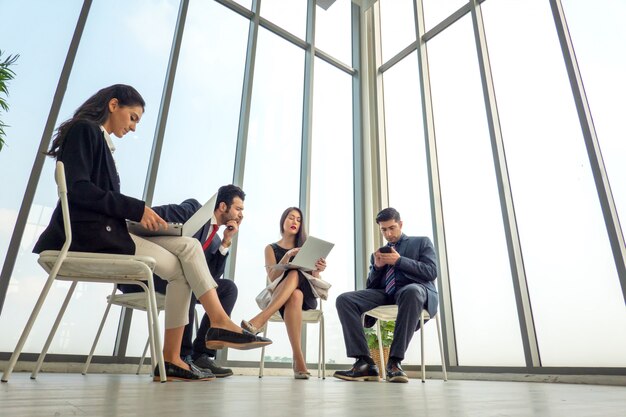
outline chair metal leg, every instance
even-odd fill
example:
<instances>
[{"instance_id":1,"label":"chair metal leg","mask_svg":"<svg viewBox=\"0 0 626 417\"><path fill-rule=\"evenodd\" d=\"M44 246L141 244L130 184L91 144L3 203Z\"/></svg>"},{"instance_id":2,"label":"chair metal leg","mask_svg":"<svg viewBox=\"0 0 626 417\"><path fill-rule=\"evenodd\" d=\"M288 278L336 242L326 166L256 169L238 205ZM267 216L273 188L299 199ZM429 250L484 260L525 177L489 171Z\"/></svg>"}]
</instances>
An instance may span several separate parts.
<instances>
[{"instance_id":1,"label":"chair metal leg","mask_svg":"<svg viewBox=\"0 0 626 417\"><path fill-rule=\"evenodd\" d=\"M386 380L386 367L382 342L382 335L380 323L380 319L376 321L377 328L376 326L376 328L377 336L379 344L379 354L381 362L382 370L381 368L382 374L383 381L384 380Z\"/></svg>"},{"instance_id":2,"label":"chair metal leg","mask_svg":"<svg viewBox=\"0 0 626 417\"><path fill-rule=\"evenodd\" d=\"M157 359L155 342L154 335L158 330L158 326L155 331L155 324L156 322L151 314L152 310L152 305L150 296L149 291L145 291L147 309L146 311L147 315L148 329L148 344L150 348L151 360L151 377L154 373L155 361ZM139 367L140 368L143 363L145 359L145 353ZM158 319L158 309L157 311L157 321Z\"/></svg>"},{"instance_id":3,"label":"chair metal leg","mask_svg":"<svg viewBox=\"0 0 626 417\"><path fill-rule=\"evenodd\" d=\"M40 370L50 345L52 341L68 305L77 284L77 281L73 281L63 303L47 339L42 350L40 354L37 362L31 374L31 379L36 379L37 375Z\"/></svg>"},{"instance_id":4,"label":"chair metal leg","mask_svg":"<svg viewBox=\"0 0 626 417\"><path fill-rule=\"evenodd\" d=\"M424 311L423 309L420 315L420 330L421 352L421 380L424 384L425 380L425 369L424 348Z\"/></svg>"},{"instance_id":5,"label":"chair metal leg","mask_svg":"<svg viewBox=\"0 0 626 417\"><path fill-rule=\"evenodd\" d=\"M320 326L319 331L319 335L317 345L317 376L319 379L321 372L322 374L322 322L319 322Z\"/></svg>"},{"instance_id":6,"label":"chair metal leg","mask_svg":"<svg viewBox=\"0 0 626 417\"><path fill-rule=\"evenodd\" d=\"M136 373L138 375L140 374L141 368L143 365L146 357L147 351L150 345L150 338L148 338L139 363ZM151 369L151 376L153 372Z\"/></svg>"},{"instance_id":7,"label":"chair metal leg","mask_svg":"<svg viewBox=\"0 0 626 417\"><path fill-rule=\"evenodd\" d=\"M322 364L322 379L325 379L326 373L325 352L325 326L324 317L322 314L320 321L321 334L321 338Z\"/></svg>"},{"instance_id":8,"label":"chair metal leg","mask_svg":"<svg viewBox=\"0 0 626 417\"><path fill-rule=\"evenodd\" d=\"M147 278L149 289L149 313L152 318L152 324L154 325L149 327L153 332L153 342L155 349L154 356L159 367L160 379L162 383L167 381L165 367L158 321L158 311L153 280L152 271L148 269L148 274Z\"/></svg>"},{"instance_id":9,"label":"chair metal leg","mask_svg":"<svg viewBox=\"0 0 626 417\"><path fill-rule=\"evenodd\" d=\"M1 381L4 382L8 382L17 361L37 317L53 283L63 259L60 259L51 272L48 279L45 284L35 305L13 352L3 374Z\"/></svg>"},{"instance_id":10,"label":"chair metal leg","mask_svg":"<svg viewBox=\"0 0 626 417\"><path fill-rule=\"evenodd\" d=\"M106 308L102 319L96 335L89 354L87 359L82 370L82 375L86 375L98 342L102 331L111 308L111 304L109 301ZM109 300L111 300L115 294L117 290L117 285L114 285L113 291Z\"/></svg>"},{"instance_id":11,"label":"chair metal leg","mask_svg":"<svg viewBox=\"0 0 626 417\"><path fill-rule=\"evenodd\" d=\"M439 345L441 360L443 376L444 381L448 380L447 376L447 372L444 352L443 345L441 329L439 317L439 314L436 314L435 317L438 336Z\"/></svg>"},{"instance_id":12,"label":"chair metal leg","mask_svg":"<svg viewBox=\"0 0 626 417\"><path fill-rule=\"evenodd\" d=\"M261 353L260 363L259 372L259 378L263 378L264 368L265 346L262 346ZM263 333L263 337L266 337L267 333L268 323L267 323L264 329Z\"/></svg>"}]
</instances>

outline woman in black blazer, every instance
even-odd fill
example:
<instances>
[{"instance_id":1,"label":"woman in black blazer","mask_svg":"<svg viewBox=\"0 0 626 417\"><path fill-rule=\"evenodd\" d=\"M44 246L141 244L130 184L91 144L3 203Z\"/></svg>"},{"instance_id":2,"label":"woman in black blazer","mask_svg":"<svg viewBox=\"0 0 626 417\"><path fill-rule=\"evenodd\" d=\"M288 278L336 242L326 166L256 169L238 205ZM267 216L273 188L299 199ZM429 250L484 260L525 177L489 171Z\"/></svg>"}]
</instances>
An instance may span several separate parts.
<instances>
[{"instance_id":1,"label":"woman in black blazer","mask_svg":"<svg viewBox=\"0 0 626 417\"><path fill-rule=\"evenodd\" d=\"M213 375L189 366L180 358L180 348L184 327L188 319L187 312L192 289L204 307L213 327L207 333L207 348L220 348L225 346L242 349L258 347L272 343L269 339L262 338L245 331L232 322L221 306L215 290L216 284L209 271L199 242L193 238L164 236L144 238L128 234L126 219L137 221L152 231L167 226L166 222L141 200L120 193L120 181L112 153L114 147L109 135L113 133L120 138L135 129L143 114L145 103L140 94L131 86L118 84L100 90L79 107L71 118L59 126L48 155L64 162L67 182L72 234L72 251L146 255L156 258L155 273L168 280L165 316L165 331L163 351L168 379L197 380L214 379ZM39 253L45 250L60 250L65 240L61 207L58 203L49 225L41 235L33 251ZM155 372L155 380L159 380L158 367Z\"/></svg>"}]
</instances>

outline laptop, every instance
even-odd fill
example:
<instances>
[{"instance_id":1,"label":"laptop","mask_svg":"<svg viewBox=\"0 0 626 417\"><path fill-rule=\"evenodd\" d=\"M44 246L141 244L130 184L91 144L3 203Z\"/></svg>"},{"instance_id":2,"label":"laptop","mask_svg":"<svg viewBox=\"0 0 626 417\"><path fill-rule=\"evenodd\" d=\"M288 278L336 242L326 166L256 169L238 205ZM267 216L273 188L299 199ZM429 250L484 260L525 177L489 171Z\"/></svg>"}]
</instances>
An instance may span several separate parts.
<instances>
[{"instance_id":1,"label":"laptop","mask_svg":"<svg viewBox=\"0 0 626 417\"><path fill-rule=\"evenodd\" d=\"M217 198L217 192L210 199L183 224L182 223L168 222L168 229L160 228L159 230L153 231L146 228L138 222L127 220L128 231L133 234L140 236L182 236L191 237L208 222L209 222L213 215Z\"/></svg>"},{"instance_id":2,"label":"laptop","mask_svg":"<svg viewBox=\"0 0 626 417\"><path fill-rule=\"evenodd\" d=\"M292 261L286 264L276 264L273 268L281 270L298 269L305 271L312 271L316 269L315 264L319 258L326 258L334 246L334 244L312 236L309 236L301 248Z\"/></svg>"}]
</instances>

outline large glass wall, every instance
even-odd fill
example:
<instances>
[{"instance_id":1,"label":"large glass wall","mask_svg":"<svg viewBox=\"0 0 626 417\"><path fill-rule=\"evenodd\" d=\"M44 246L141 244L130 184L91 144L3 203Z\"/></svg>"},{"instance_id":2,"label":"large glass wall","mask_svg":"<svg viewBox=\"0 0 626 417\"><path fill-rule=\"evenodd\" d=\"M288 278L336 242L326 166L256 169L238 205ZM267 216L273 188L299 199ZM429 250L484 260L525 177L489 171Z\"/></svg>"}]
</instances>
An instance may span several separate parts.
<instances>
[{"instance_id":1,"label":"large glass wall","mask_svg":"<svg viewBox=\"0 0 626 417\"><path fill-rule=\"evenodd\" d=\"M520 270L525 274L542 367L624 367L626 343L624 300L549 3L545 1L482 0L489 61L498 106L486 109L471 8L466 0L381 0L369 11L380 21L381 36L376 47L359 46L364 57L382 50L382 96L366 98L383 101L384 135L371 141L385 140L388 202L402 213L406 234L434 237L431 210L433 204L443 213L445 239L451 301L445 320L452 326L459 366L529 366L522 341L534 342L520 328L517 291L506 242L516 237L503 220L501 202L504 191L510 191L521 252ZM324 277L333 285L325 305L327 363L344 364L352 362L347 358L334 305L337 295L355 288L355 265L367 261L355 258L355 220L373 201L354 202L354 136L353 115L354 79L347 69L352 67L352 1L338 0L327 10L315 8L314 49L320 51L308 70L305 49L308 0L260 2L260 25L249 33L251 0L190 1L184 29L154 193L154 204L177 203L191 196L203 202L221 185L239 180L247 194L245 216L227 273L240 289L233 319L248 319L258 312L253 299L266 284L263 251L266 245L279 239L279 216L287 206L308 205L310 234L335 242ZM126 2L93 0L56 125L97 89L117 82L135 85L147 101L146 112L136 132L114 142L124 194L142 198L180 3L176 0ZM41 0L18 2L0 0L2 51L19 55L16 79L9 84L11 112L1 114L7 125L7 145L0 153L0 173L7 179L0 200L0 260L4 260L82 2L66 1L53 7ZM621 52L626 35L619 18L626 10L617 1L579 2L562 0L618 213L625 217L626 198L622 160L626 150L618 132L623 109L625 54ZM56 204L51 158L47 160L37 187L0 316L0 352L11 352L46 277L31 250ZM111 286L80 285L49 352L69 355L86 353ZM424 114L418 64L414 5L423 5L426 30L438 27L426 43L429 66L422 71L431 83L432 113ZM38 351L69 285L56 283L24 351ZM442 199L431 204L423 118L434 120L436 154ZM283 324L271 324L269 336L275 341L265 352L269 362L291 362L291 351ZM510 190L503 190L496 174L489 117L499 117L493 128L502 138ZM146 340L145 319L139 313L133 317L127 356L139 356ZM109 320L96 355L111 355L118 328L116 320ZM229 351L229 365L259 361L259 351ZM307 335L307 359L312 364L317 356L317 326L310 326ZM427 331L427 363L438 364L435 332ZM417 337L406 354L409 366L419 362ZM446 27L440 24L458 10L465 14ZM389 60L403 50L406 56L391 66ZM363 175L378 171L366 165ZM258 31L256 44L247 38Z\"/></svg>"},{"instance_id":2,"label":"large glass wall","mask_svg":"<svg viewBox=\"0 0 626 417\"><path fill-rule=\"evenodd\" d=\"M626 332L615 330L626 327L623 298L570 86L549 2L540 2L492 1L481 2L495 90L501 130L522 252L523 268L527 281L542 366L623 367ZM445 28L427 43L436 141L440 177L458 365L524 366L524 354L503 223L496 177L471 13L467 14ZM611 0L591 9L576 2L563 2L619 213L622 205L620 156L624 153L623 141L615 140L619 92L624 83L619 73L626 55L614 52L625 34L615 19L624 8ZM398 126L405 135L415 129L416 120L405 113L414 107L419 91L408 78L418 79L417 65L404 77L401 89L392 80L395 71L404 71L406 59L415 59L413 54L385 72L384 99L389 195L392 203L399 176L393 173L397 158ZM466 1L422 1L414 2L423 5L426 30L435 27L459 9L472 10ZM401 3L383 0L380 5L383 54L384 59L386 38L396 39L396 32L386 28L385 17ZM489 318L476 319L476 308L489 308ZM588 284L590 280L601 303L592 302ZM605 326L595 323L598 315L613 318ZM580 328L592 329L593 336L581 338ZM408 142L400 145L405 154L414 154ZM601 355L590 355L600 341ZM398 91L406 95L398 103ZM415 186L408 180L399 184ZM528 32L529 21L534 29Z\"/></svg>"},{"instance_id":3,"label":"large glass wall","mask_svg":"<svg viewBox=\"0 0 626 417\"><path fill-rule=\"evenodd\" d=\"M626 332L611 329L626 329L623 299L589 162L549 4L542 1L528 1L523 4L513 1L488 1L483 6L487 37L510 176L541 357L543 366L625 366ZM614 166L617 170L609 171L611 183L620 184L625 170ZM610 145L616 135L609 123L602 132ZM522 35L521 31L530 19L534 22L532 31ZM595 97L600 104L599 113L610 103ZM597 316L612 317L608 322L597 322ZM592 281L594 297L590 297L589 285ZM585 337L581 337L580 328L587 329Z\"/></svg>"}]
</instances>

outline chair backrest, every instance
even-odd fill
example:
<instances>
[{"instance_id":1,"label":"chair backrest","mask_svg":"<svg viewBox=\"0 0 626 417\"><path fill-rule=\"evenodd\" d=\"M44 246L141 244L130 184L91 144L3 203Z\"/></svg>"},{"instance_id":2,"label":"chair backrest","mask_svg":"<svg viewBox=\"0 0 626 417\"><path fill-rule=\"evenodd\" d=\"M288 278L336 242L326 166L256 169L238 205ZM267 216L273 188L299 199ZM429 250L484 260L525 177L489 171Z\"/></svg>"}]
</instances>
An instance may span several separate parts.
<instances>
[{"instance_id":1,"label":"chair backrest","mask_svg":"<svg viewBox=\"0 0 626 417\"><path fill-rule=\"evenodd\" d=\"M68 196L67 198L68 193L63 162L57 160L55 171L55 179L57 186L59 200L61 204L64 228L66 239L61 252L67 252L71 244L72 238L70 216L69 209Z\"/></svg>"}]
</instances>

